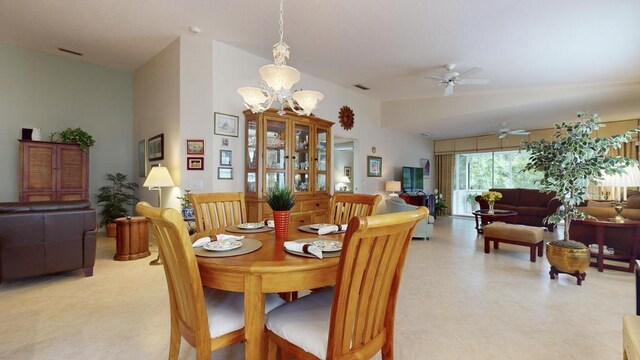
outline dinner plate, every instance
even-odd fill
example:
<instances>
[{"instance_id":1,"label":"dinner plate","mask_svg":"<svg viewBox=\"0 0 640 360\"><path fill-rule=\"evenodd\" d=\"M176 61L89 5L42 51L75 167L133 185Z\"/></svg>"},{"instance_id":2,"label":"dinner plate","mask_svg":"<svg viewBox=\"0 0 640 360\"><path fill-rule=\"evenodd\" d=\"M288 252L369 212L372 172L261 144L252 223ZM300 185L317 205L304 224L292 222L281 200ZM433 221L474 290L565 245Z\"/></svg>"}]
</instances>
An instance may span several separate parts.
<instances>
[{"instance_id":1,"label":"dinner plate","mask_svg":"<svg viewBox=\"0 0 640 360\"><path fill-rule=\"evenodd\" d=\"M205 250L214 251L226 251L238 248L242 246L242 242L237 240L234 240L229 243L224 245L218 241L215 241L204 244L203 247Z\"/></svg>"},{"instance_id":2,"label":"dinner plate","mask_svg":"<svg viewBox=\"0 0 640 360\"><path fill-rule=\"evenodd\" d=\"M238 224L237 226L239 229L250 230L263 228L266 225L262 222L257 222L259 223L248 223Z\"/></svg>"},{"instance_id":3,"label":"dinner plate","mask_svg":"<svg viewBox=\"0 0 640 360\"><path fill-rule=\"evenodd\" d=\"M331 252L340 251L342 248L342 242L333 240L317 240L312 242L312 244L318 247L323 252Z\"/></svg>"},{"instance_id":4,"label":"dinner plate","mask_svg":"<svg viewBox=\"0 0 640 360\"><path fill-rule=\"evenodd\" d=\"M319 223L317 224L313 224L309 225L309 229L310 228L314 230L319 230L320 228L333 225L334 224L325 224Z\"/></svg>"}]
</instances>

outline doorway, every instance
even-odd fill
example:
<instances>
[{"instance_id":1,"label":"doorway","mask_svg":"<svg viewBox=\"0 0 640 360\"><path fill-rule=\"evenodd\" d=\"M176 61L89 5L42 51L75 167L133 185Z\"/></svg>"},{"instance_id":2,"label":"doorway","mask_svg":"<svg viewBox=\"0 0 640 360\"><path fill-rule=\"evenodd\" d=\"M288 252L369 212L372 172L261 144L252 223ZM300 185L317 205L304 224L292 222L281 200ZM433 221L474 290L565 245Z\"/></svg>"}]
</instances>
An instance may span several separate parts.
<instances>
[{"instance_id":1,"label":"doorway","mask_svg":"<svg viewBox=\"0 0 640 360\"><path fill-rule=\"evenodd\" d=\"M334 144L332 173L334 188L334 193L353 193L358 190L356 179L357 170L355 166L354 157L355 159L356 140L354 139L340 137L336 136L334 139Z\"/></svg>"}]
</instances>

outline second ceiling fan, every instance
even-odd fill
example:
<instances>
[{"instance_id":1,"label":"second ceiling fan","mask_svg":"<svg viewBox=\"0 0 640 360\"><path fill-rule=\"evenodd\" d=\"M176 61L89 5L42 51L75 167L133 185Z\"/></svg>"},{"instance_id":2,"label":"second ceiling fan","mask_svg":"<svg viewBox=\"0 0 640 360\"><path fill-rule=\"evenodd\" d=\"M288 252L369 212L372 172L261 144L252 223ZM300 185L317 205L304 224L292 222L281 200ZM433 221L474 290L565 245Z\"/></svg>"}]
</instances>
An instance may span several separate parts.
<instances>
[{"instance_id":1,"label":"second ceiling fan","mask_svg":"<svg viewBox=\"0 0 640 360\"><path fill-rule=\"evenodd\" d=\"M480 68L474 67L461 73L454 71L456 64L448 64L443 66L448 72L441 76L433 76L427 77L439 81L439 86L445 86L444 96L449 96L454 93L454 89L456 85L484 85L489 83L489 79L469 79L465 77L482 70Z\"/></svg>"}]
</instances>

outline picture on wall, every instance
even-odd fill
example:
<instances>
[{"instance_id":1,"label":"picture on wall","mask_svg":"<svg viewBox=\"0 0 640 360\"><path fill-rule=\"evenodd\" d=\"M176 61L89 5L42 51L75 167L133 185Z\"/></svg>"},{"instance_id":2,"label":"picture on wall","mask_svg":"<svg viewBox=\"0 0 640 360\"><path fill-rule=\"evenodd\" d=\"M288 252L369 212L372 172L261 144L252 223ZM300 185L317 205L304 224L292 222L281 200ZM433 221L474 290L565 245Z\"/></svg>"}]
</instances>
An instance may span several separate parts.
<instances>
[{"instance_id":1,"label":"picture on wall","mask_svg":"<svg viewBox=\"0 0 640 360\"><path fill-rule=\"evenodd\" d=\"M232 151L230 150L220 150L220 165L223 166L230 166L232 165L231 161L232 157Z\"/></svg>"},{"instance_id":2,"label":"picture on wall","mask_svg":"<svg viewBox=\"0 0 640 360\"><path fill-rule=\"evenodd\" d=\"M139 177L146 177L147 173L146 172L147 167L146 148L146 141L145 139L138 141L138 173Z\"/></svg>"},{"instance_id":3,"label":"picture on wall","mask_svg":"<svg viewBox=\"0 0 640 360\"><path fill-rule=\"evenodd\" d=\"M233 168L227 168L219 167L218 170L218 179L229 180L233 179Z\"/></svg>"},{"instance_id":4,"label":"picture on wall","mask_svg":"<svg viewBox=\"0 0 640 360\"><path fill-rule=\"evenodd\" d=\"M422 158L420 160L420 165L423 169L423 177L425 178L429 178L430 176L430 159L426 159Z\"/></svg>"},{"instance_id":5,"label":"picture on wall","mask_svg":"<svg viewBox=\"0 0 640 360\"><path fill-rule=\"evenodd\" d=\"M198 157L187 157L187 170L203 170L204 168L204 158Z\"/></svg>"},{"instance_id":6,"label":"picture on wall","mask_svg":"<svg viewBox=\"0 0 640 360\"><path fill-rule=\"evenodd\" d=\"M382 159L381 157L371 156L367 156L367 176L370 177L381 177L382 171Z\"/></svg>"},{"instance_id":7,"label":"picture on wall","mask_svg":"<svg viewBox=\"0 0 640 360\"><path fill-rule=\"evenodd\" d=\"M229 146L229 139L227 138L222 138L222 146L226 146L225 147Z\"/></svg>"},{"instance_id":8,"label":"picture on wall","mask_svg":"<svg viewBox=\"0 0 640 360\"><path fill-rule=\"evenodd\" d=\"M147 145L147 152L148 160L151 161L164 160L164 134L160 134L153 137L149 138Z\"/></svg>"},{"instance_id":9,"label":"picture on wall","mask_svg":"<svg viewBox=\"0 0 640 360\"><path fill-rule=\"evenodd\" d=\"M237 116L214 112L214 134L218 135L238 137L238 133L239 117Z\"/></svg>"},{"instance_id":10,"label":"picture on wall","mask_svg":"<svg viewBox=\"0 0 640 360\"><path fill-rule=\"evenodd\" d=\"M345 176L351 180L352 180L351 177L351 167L345 166L344 169L344 176Z\"/></svg>"},{"instance_id":11,"label":"picture on wall","mask_svg":"<svg viewBox=\"0 0 640 360\"><path fill-rule=\"evenodd\" d=\"M190 155L204 155L204 140L202 139L193 139L189 140L185 140L187 141L187 154Z\"/></svg>"}]
</instances>

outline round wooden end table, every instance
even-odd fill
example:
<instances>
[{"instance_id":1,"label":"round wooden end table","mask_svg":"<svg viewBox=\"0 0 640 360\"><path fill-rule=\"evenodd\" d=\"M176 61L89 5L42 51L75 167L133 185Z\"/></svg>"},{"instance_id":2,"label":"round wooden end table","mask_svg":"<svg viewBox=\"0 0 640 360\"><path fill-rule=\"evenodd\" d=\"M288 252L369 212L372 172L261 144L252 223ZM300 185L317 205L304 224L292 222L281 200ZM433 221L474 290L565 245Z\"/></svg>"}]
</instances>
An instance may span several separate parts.
<instances>
[{"instance_id":1,"label":"round wooden end table","mask_svg":"<svg viewBox=\"0 0 640 360\"><path fill-rule=\"evenodd\" d=\"M516 211L508 210L493 210L492 214L488 209L474 210L473 213L475 220L475 227L478 234L483 234L483 226L496 221L503 221L508 223L512 223L517 213Z\"/></svg>"}]
</instances>

